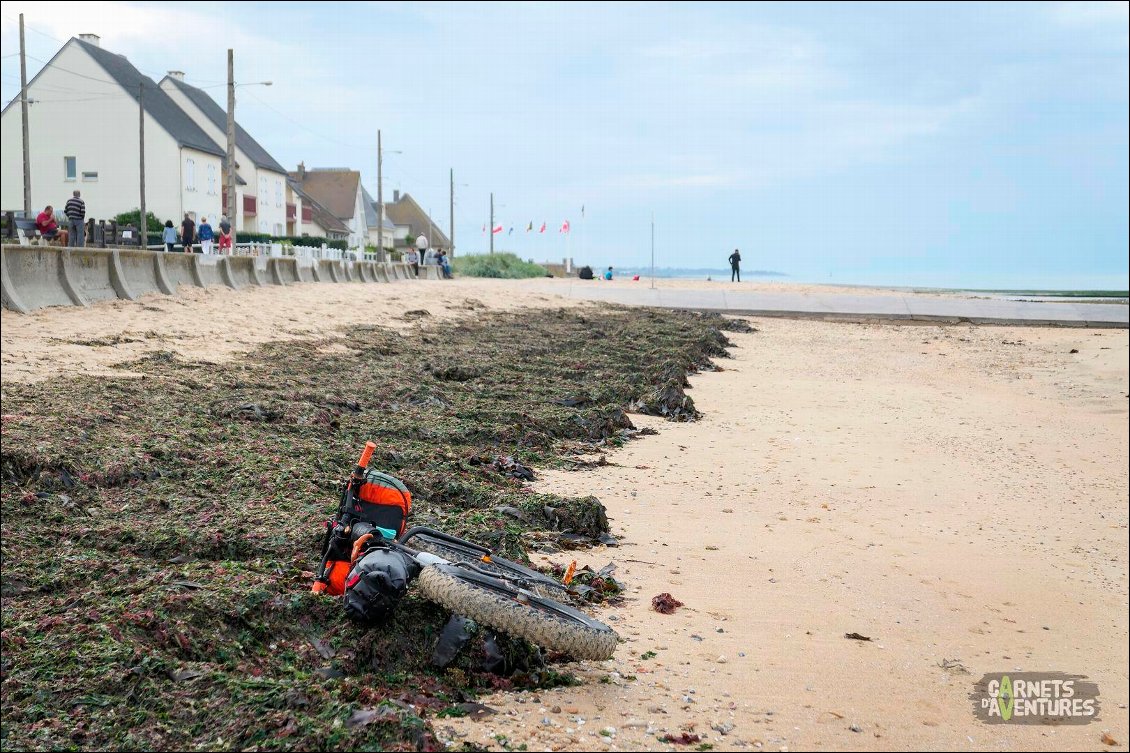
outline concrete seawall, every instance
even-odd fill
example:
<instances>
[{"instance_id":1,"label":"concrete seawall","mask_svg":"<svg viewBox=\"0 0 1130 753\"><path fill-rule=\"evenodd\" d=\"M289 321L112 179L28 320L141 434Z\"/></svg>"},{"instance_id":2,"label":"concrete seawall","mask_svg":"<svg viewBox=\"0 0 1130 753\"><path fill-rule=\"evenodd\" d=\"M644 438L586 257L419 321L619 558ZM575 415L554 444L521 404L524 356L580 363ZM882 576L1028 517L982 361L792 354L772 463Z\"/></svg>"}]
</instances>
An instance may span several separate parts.
<instances>
[{"instance_id":1,"label":"concrete seawall","mask_svg":"<svg viewBox=\"0 0 1130 753\"><path fill-rule=\"evenodd\" d=\"M134 300L143 295L176 295L180 287L224 287L237 290L248 287L310 283L387 282L402 278L392 273L399 265L384 266L373 262L318 260L304 264L292 257L208 256L129 249L68 248L6 245L0 247L0 270L2 274L2 303L4 308L25 314L48 306L88 306L97 301L112 300Z\"/></svg>"}]
</instances>

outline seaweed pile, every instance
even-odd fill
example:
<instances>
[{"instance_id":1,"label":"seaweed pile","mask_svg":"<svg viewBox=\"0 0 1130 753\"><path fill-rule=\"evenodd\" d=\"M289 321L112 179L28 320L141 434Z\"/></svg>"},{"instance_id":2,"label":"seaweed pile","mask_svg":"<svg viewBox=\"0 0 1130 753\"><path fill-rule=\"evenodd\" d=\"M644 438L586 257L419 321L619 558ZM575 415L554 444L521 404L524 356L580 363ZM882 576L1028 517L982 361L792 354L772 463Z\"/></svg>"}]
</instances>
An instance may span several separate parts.
<instances>
[{"instance_id":1,"label":"seaweed pile","mask_svg":"<svg viewBox=\"0 0 1130 753\"><path fill-rule=\"evenodd\" d=\"M366 629L346 622L336 602L308 593L324 520L336 506L338 487L367 439L379 443L372 465L402 478L414 493L413 521L479 540L521 561L532 546L554 546L557 537L598 539L609 532L599 500L532 493L523 483L533 468L562 464L572 455L625 441L635 433L625 408L689 421L698 414L684 390L687 376L725 355L727 321L715 315L606 307L596 311L556 310L487 314L456 324L425 321L408 336L374 326L324 340L269 343L235 363L189 361L164 351L127 365L130 375L4 385L2 428L2 734L2 748L434 749L429 718L454 713L483 687L545 687L571 680L513 641L492 648L495 664L517 672L508 677L484 671L477 657L467 656L439 671L429 661L448 615L430 603L410 595L388 623Z\"/></svg>"}]
</instances>

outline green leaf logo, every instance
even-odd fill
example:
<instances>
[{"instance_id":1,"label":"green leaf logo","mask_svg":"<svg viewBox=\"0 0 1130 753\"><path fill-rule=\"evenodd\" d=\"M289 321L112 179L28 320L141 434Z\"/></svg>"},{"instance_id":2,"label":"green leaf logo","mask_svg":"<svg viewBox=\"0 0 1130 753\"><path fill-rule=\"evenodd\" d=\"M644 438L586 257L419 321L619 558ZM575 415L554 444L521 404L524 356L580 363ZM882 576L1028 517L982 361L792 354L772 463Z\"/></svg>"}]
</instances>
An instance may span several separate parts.
<instances>
[{"instance_id":1,"label":"green leaf logo","mask_svg":"<svg viewBox=\"0 0 1130 753\"><path fill-rule=\"evenodd\" d=\"M1009 676L1005 675L1001 679L999 692L997 700L998 708L1001 714L1002 719L1006 722L1010 720L1014 710L1014 698L1012 685Z\"/></svg>"}]
</instances>

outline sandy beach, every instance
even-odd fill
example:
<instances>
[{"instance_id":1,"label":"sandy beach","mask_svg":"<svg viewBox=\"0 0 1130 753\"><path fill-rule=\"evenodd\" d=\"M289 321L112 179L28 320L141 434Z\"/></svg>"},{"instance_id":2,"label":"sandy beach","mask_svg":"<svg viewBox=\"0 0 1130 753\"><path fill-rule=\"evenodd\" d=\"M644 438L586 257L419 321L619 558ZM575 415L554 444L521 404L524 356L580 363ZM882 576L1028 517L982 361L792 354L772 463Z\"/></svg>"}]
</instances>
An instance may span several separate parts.
<instances>
[{"instance_id":1,"label":"sandy beach","mask_svg":"<svg viewBox=\"0 0 1130 753\"><path fill-rule=\"evenodd\" d=\"M601 498L620 545L552 557L598 568L612 561L628 590L625 603L597 611L624 639L612 661L575 665L583 685L533 693L503 693L480 699L497 712L480 719L434 719L439 738L497 749L525 744L529 750L632 750L674 748L659 739L692 736L716 749L1038 749L1128 749L1128 338L1127 331L844 323L750 319L757 332L729 335L735 347L717 370L692 376L690 393L704 418L684 425L633 414L632 422L658 431L607 454L607 465L581 471L540 471L534 489ZM122 363L161 349L208 361L232 360L261 342L347 332L350 325L379 324L410 333L421 310L450 323L486 310L593 305L525 291L518 281L458 280L450 284L312 285L242 291L188 291L184 296L1 316L3 383L58 379L77 373L123 375ZM1072 727L988 726L975 719L969 696L978 677L993 671L1056 671L1088 676L1100 689L1101 721ZM652 610L651 598L666 591L685 604L669 616Z\"/></svg>"},{"instance_id":2,"label":"sandy beach","mask_svg":"<svg viewBox=\"0 0 1130 753\"><path fill-rule=\"evenodd\" d=\"M484 700L500 712L480 722L452 721L453 736L483 745L497 733L533 749L656 749L662 735L697 734L718 749L1111 749L1100 741L1104 729L1125 749L1127 725L1127 333L995 328L859 325L763 320L755 334L731 336L737 347L722 371L694 376L690 393L706 417L688 426L634 417L661 432L609 456L610 468L544 475L541 487L597 495L606 503L623 546L583 556L595 568L614 561L633 590L626 608L603 613L628 639L613 661L588 668L584 687L541 693L539 702L503 696ZM1097 680L1103 699L1103 721L1081 727L989 727L974 720L968 694L982 673L1015 670L1076 672ZM687 605L668 616L651 610L651 597L667 591ZM868 636L871 642L844 639L847 632ZM601 729L616 731L609 744L601 739Z\"/></svg>"}]
</instances>

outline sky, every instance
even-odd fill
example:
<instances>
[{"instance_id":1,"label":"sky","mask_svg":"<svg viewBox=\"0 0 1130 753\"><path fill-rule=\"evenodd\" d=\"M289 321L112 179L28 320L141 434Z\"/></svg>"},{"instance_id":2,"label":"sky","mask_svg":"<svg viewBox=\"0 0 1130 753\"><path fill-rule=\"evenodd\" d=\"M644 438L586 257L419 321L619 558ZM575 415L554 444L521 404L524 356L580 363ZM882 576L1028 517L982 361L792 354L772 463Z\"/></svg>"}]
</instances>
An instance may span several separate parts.
<instances>
[{"instance_id":1,"label":"sky","mask_svg":"<svg viewBox=\"0 0 1130 753\"><path fill-rule=\"evenodd\" d=\"M449 170L454 170L456 254L486 251L491 192L502 232L494 247L541 261L570 257L595 266L649 266L653 217L657 267L724 267L731 250L740 248L746 268L778 271L797 281L983 288L1128 288L1130 20L1127 2L1005 4L490 3L54 3L5 1L2 14L2 96L5 103L19 93L18 14L24 12L30 78L73 34L92 33L155 80L176 69L226 107L226 50L233 47L237 83L274 82L238 88L236 119L284 166L359 168L368 191L376 196L377 130L383 132L385 200L396 189L410 192L446 232L449 226Z\"/></svg>"}]
</instances>

